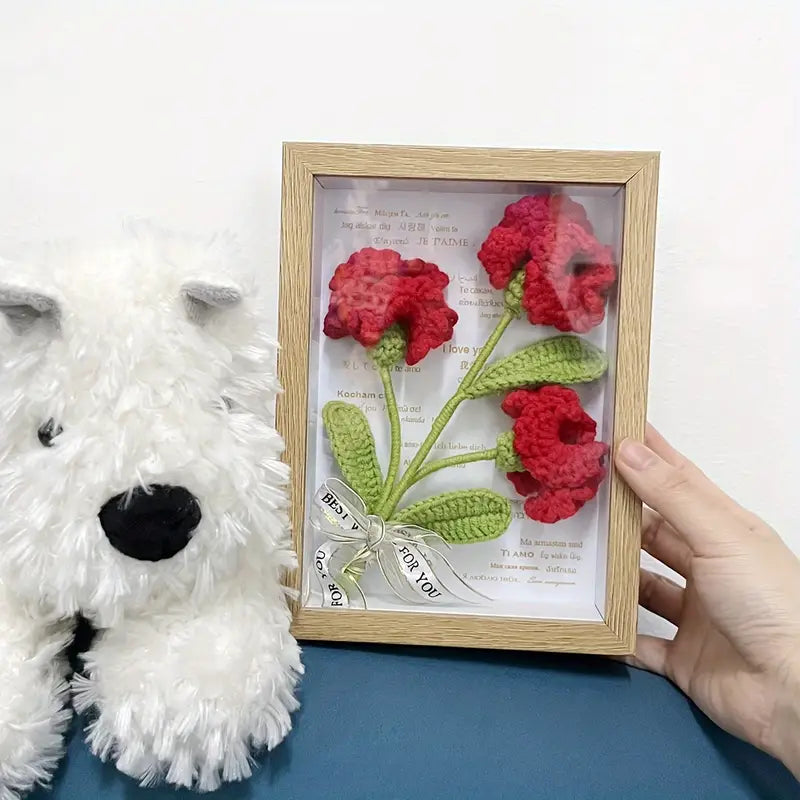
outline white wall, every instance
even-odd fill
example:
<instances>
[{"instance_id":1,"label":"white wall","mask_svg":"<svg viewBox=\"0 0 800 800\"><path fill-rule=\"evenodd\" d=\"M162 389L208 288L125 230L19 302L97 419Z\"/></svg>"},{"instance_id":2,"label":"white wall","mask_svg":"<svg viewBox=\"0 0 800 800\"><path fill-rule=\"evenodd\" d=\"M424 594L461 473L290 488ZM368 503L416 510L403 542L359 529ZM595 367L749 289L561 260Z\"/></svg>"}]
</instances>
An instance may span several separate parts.
<instances>
[{"instance_id":1,"label":"white wall","mask_svg":"<svg viewBox=\"0 0 800 800\"><path fill-rule=\"evenodd\" d=\"M0 0L0 244L16 239L106 233L125 215L141 215L190 230L230 227L268 270L277 270L281 141L298 140L661 150L662 166L652 357L651 419L729 491L771 521L800 552L800 424L800 246L797 93L799 24L797 0L778 2L515 0L469 6L469 1L363 0L137 0L49 2Z\"/></svg>"}]
</instances>

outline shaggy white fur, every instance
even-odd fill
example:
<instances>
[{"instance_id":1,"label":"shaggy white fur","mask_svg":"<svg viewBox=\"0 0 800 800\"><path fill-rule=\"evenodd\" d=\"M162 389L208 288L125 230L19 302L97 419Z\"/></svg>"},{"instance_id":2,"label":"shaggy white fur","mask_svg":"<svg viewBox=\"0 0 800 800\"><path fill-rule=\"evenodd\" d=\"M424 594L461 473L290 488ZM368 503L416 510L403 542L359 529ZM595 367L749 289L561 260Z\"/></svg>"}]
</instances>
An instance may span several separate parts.
<instances>
[{"instance_id":1,"label":"shaggy white fur","mask_svg":"<svg viewBox=\"0 0 800 800\"><path fill-rule=\"evenodd\" d=\"M272 423L271 407L279 387L273 369L275 342L266 334L257 285L225 236L204 242L159 231L148 225L131 225L118 242L91 249L54 245L28 260L0 263L0 682L0 800L10 800L48 779L58 760L69 715L64 652L76 615L85 615L100 631L73 686L76 709L89 717L88 740L94 752L147 785L161 781L205 791L250 775L254 752L275 747L290 731L296 684L302 672L299 649L289 630L290 617L282 575L294 563L287 510L288 469L280 460L283 444ZM195 497L202 516L183 550L161 560L140 560L117 550L98 515L108 500L157 485L181 487Z\"/></svg>"}]
</instances>

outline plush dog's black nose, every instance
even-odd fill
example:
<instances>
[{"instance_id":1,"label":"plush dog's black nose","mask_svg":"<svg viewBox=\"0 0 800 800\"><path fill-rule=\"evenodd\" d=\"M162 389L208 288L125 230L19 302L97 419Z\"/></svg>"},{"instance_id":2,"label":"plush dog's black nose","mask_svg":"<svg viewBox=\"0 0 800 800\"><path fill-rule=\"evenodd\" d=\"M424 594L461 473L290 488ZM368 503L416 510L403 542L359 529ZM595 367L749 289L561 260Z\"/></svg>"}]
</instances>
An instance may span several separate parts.
<instances>
[{"instance_id":1,"label":"plush dog's black nose","mask_svg":"<svg viewBox=\"0 0 800 800\"><path fill-rule=\"evenodd\" d=\"M111 545L126 556L142 561L158 561L170 558L185 548L201 519L200 507L196 498L185 488L167 485L153 485L113 497L104 504L99 514L100 522Z\"/></svg>"}]
</instances>

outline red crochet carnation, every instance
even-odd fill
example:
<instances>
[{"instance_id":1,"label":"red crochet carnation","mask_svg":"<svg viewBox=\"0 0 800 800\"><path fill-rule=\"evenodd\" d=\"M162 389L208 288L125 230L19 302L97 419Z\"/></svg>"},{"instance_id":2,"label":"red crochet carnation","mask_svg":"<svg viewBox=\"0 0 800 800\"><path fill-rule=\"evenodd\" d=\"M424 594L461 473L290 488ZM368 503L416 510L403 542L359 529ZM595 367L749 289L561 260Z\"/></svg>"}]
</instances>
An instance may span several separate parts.
<instances>
[{"instance_id":1,"label":"red crochet carnation","mask_svg":"<svg viewBox=\"0 0 800 800\"><path fill-rule=\"evenodd\" d=\"M551 523L570 517L596 495L599 486L606 475L605 461L609 446L595 440L596 423L583 409L574 390L560 386L545 386L538 390L522 389L511 392L502 403L503 410L513 418L514 448L525 468L525 472L509 472L508 476L518 493L526 497L524 508L528 517L541 522Z\"/></svg>"},{"instance_id":2,"label":"red crochet carnation","mask_svg":"<svg viewBox=\"0 0 800 800\"><path fill-rule=\"evenodd\" d=\"M611 249L597 241L583 206L563 195L537 195L525 197L507 207L501 222L490 231L478 254L479 259L489 275L491 285L498 289L506 289L515 271L525 268L522 304L532 324L552 325L561 331L586 332L603 321L607 295L617 276Z\"/></svg>"},{"instance_id":3,"label":"red crochet carnation","mask_svg":"<svg viewBox=\"0 0 800 800\"><path fill-rule=\"evenodd\" d=\"M400 324L407 336L406 362L410 365L416 364L431 350L451 339L458 315L445 301L444 292L450 278L434 264L419 259L403 260L398 252L387 249L364 248L350 256L346 262L338 265L329 284L331 295L329 307L324 323L324 334L334 339L351 336L365 347L374 347L391 325Z\"/></svg>"}]
</instances>

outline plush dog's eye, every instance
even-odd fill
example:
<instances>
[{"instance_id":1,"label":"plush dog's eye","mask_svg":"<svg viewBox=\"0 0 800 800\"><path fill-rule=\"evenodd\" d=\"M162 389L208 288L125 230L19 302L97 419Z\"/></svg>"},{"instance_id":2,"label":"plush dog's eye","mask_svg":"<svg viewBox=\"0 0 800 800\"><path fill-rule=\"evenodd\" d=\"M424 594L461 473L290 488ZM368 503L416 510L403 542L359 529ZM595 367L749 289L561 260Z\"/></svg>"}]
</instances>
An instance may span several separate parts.
<instances>
[{"instance_id":1,"label":"plush dog's eye","mask_svg":"<svg viewBox=\"0 0 800 800\"><path fill-rule=\"evenodd\" d=\"M57 425L54 419L51 418L38 428L38 438L41 444L45 447L51 447L55 438L63 432L63 428L59 425Z\"/></svg>"}]
</instances>

